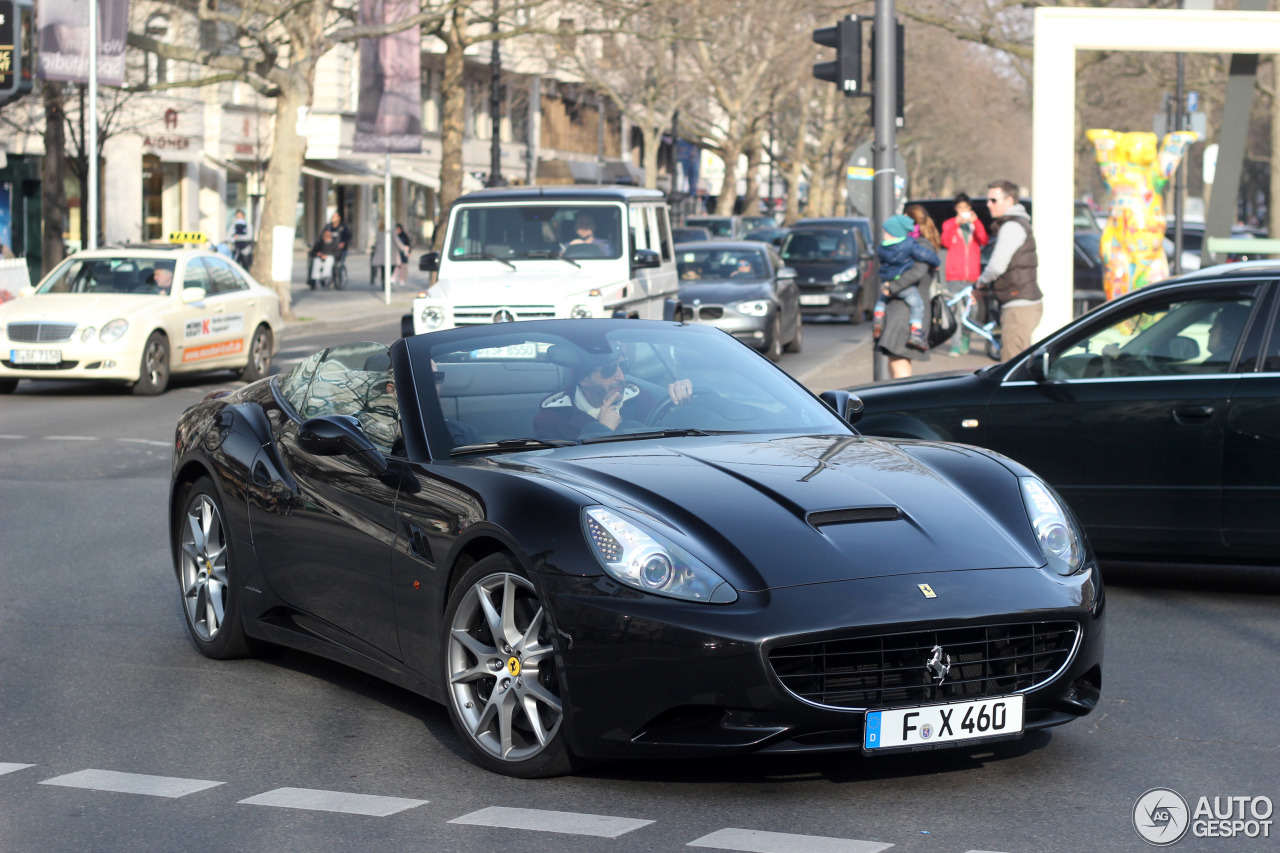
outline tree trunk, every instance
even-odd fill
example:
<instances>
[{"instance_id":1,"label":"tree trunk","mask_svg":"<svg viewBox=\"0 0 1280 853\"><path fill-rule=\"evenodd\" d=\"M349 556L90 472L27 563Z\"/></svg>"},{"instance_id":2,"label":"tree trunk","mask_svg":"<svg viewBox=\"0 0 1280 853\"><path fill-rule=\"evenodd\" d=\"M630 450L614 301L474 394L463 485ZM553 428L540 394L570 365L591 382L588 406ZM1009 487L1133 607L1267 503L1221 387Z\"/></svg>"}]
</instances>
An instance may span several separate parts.
<instances>
[{"instance_id":1,"label":"tree trunk","mask_svg":"<svg viewBox=\"0 0 1280 853\"><path fill-rule=\"evenodd\" d=\"M279 296L282 316L287 320L294 320L291 305L291 273L282 279L275 279L272 272L272 259L275 253L276 227L287 229L282 236L293 232L296 227L296 211L302 180L301 176L306 150L306 139L297 131L301 110L310 106L313 92L314 60L295 60L289 84L281 86L276 102L272 155L266 169L262 218L255 249L252 274L258 281L271 284ZM293 244L291 239L288 246L280 249L292 258Z\"/></svg>"},{"instance_id":2,"label":"tree trunk","mask_svg":"<svg viewBox=\"0 0 1280 853\"><path fill-rule=\"evenodd\" d=\"M743 204L743 214L748 215L755 215L759 212L760 202L760 188L759 173L763 156L762 142L758 136L752 140L746 153L747 157L746 185Z\"/></svg>"},{"instance_id":3,"label":"tree trunk","mask_svg":"<svg viewBox=\"0 0 1280 853\"><path fill-rule=\"evenodd\" d=\"M65 112L61 82L44 82L42 86L45 114L45 153L41 165L42 245L42 275L47 275L65 256L64 234L66 230L68 212L64 181L65 163Z\"/></svg>"},{"instance_id":4,"label":"tree trunk","mask_svg":"<svg viewBox=\"0 0 1280 853\"><path fill-rule=\"evenodd\" d=\"M465 22L454 16L440 37L446 45L441 89L444 94L441 123L440 219L436 222L434 242L436 251L442 251L446 225L451 206L462 193L463 171L463 143L465 116L464 54L467 44L465 36Z\"/></svg>"},{"instance_id":5,"label":"tree trunk","mask_svg":"<svg viewBox=\"0 0 1280 853\"><path fill-rule=\"evenodd\" d=\"M662 133L662 127L653 127L646 124L641 126L643 145L642 167L644 171L644 187L652 189L657 188L657 182L659 162L659 150ZM670 176L672 193L676 190L675 173Z\"/></svg>"},{"instance_id":6,"label":"tree trunk","mask_svg":"<svg viewBox=\"0 0 1280 853\"><path fill-rule=\"evenodd\" d=\"M724 179L717 200L715 210L715 215L729 215L733 213L737 197L737 179L738 161L742 148L740 141L736 138L727 138L722 145L722 157L724 164ZM730 136L734 136L731 125Z\"/></svg>"}]
</instances>

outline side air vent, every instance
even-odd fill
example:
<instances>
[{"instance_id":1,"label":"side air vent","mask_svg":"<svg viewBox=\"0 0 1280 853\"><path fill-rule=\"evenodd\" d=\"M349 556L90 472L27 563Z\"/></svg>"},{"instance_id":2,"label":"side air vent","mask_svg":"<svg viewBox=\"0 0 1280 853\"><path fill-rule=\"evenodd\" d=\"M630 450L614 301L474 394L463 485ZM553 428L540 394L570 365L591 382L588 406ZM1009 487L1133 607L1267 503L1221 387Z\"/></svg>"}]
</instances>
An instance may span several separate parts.
<instances>
[{"instance_id":1,"label":"side air vent","mask_svg":"<svg viewBox=\"0 0 1280 853\"><path fill-rule=\"evenodd\" d=\"M862 507L815 512L808 514L807 520L813 527L820 527L828 525L880 521L890 521L899 519L901 515L898 507L888 506L886 507Z\"/></svg>"}]
</instances>

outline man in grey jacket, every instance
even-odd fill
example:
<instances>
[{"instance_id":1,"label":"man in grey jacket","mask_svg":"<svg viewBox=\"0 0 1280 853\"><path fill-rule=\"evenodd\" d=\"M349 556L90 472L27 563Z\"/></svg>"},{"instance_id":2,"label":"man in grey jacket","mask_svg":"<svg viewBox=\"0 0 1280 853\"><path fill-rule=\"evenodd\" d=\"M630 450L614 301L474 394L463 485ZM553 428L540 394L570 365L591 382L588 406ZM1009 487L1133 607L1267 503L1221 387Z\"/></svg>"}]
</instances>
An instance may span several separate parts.
<instances>
[{"instance_id":1,"label":"man in grey jacket","mask_svg":"<svg viewBox=\"0 0 1280 853\"><path fill-rule=\"evenodd\" d=\"M995 243L990 260L976 283L978 290L990 287L1000 307L1000 320L1002 340L1001 357L1006 362L1030 346L1034 332L1043 315L1042 293L1037 282L1038 257L1029 214L1019 202L1018 186L1009 181L994 181L988 186L986 199L992 218L992 229L995 233Z\"/></svg>"}]
</instances>

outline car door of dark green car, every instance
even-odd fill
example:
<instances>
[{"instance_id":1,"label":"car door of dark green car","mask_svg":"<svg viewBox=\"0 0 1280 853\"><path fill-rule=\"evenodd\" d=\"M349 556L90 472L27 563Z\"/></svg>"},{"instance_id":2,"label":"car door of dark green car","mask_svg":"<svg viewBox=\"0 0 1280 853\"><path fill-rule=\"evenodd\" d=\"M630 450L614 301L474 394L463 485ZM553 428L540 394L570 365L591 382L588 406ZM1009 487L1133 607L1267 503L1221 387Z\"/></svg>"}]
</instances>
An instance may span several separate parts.
<instances>
[{"instance_id":1,"label":"car door of dark green car","mask_svg":"<svg viewBox=\"0 0 1280 853\"><path fill-rule=\"evenodd\" d=\"M1232 395L1240 379L1235 365L1259 287L1256 282L1158 290L1128 303L1124 310L1109 312L1051 343L1045 380L1033 381L1027 368L1015 370L994 394L981 428L982 443L1030 466L1063 494L1082 521L1100 553L1151 557L1188 554L1211 558L1223 553L1222 516L1224 441Z\"/></svg>"},{"instance_id":2,"label":"car door of dark green car","mask_svg":"<svg viewBox=\"0 0 1280 853\"><path fill-rule=\"evenodd\" d=\"M1274 562L1280 558L1280 285L1272 281L1268 298L1269 306L1257 314L1249 331L1239 367L1241 376L1233 394L1225 436L1224 461L1223 528L1229 555L1244 560L1266 559Z\"/></svg>"}]
</instances>

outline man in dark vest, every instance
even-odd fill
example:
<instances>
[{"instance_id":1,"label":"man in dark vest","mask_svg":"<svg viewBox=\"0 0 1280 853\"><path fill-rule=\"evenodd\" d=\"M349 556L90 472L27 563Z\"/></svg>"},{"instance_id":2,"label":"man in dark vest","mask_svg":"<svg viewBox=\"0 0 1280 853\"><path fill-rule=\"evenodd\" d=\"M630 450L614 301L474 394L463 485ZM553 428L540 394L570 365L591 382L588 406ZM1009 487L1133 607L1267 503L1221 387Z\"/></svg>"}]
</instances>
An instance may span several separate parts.
<instances>
[{"instance_id":1,"label":"man in dark vest","mask_svg":"<svg viewBox=\"0 0 1280 853\"><path fill-rule=\"evenodd\" d=\"M1030 346L1034 332L1043 315L1042 293L1037 282L1038 257L1029 214L1019 202L1018 186L1010 181L994 181L988 186L986 199L992 218L992 230L995 234L995 242L990 260L977 282L977 289L991 288L1000 309L1000 323L1002 339L1001 358L1006 362Z\"/></svg>"}]
</instances>

